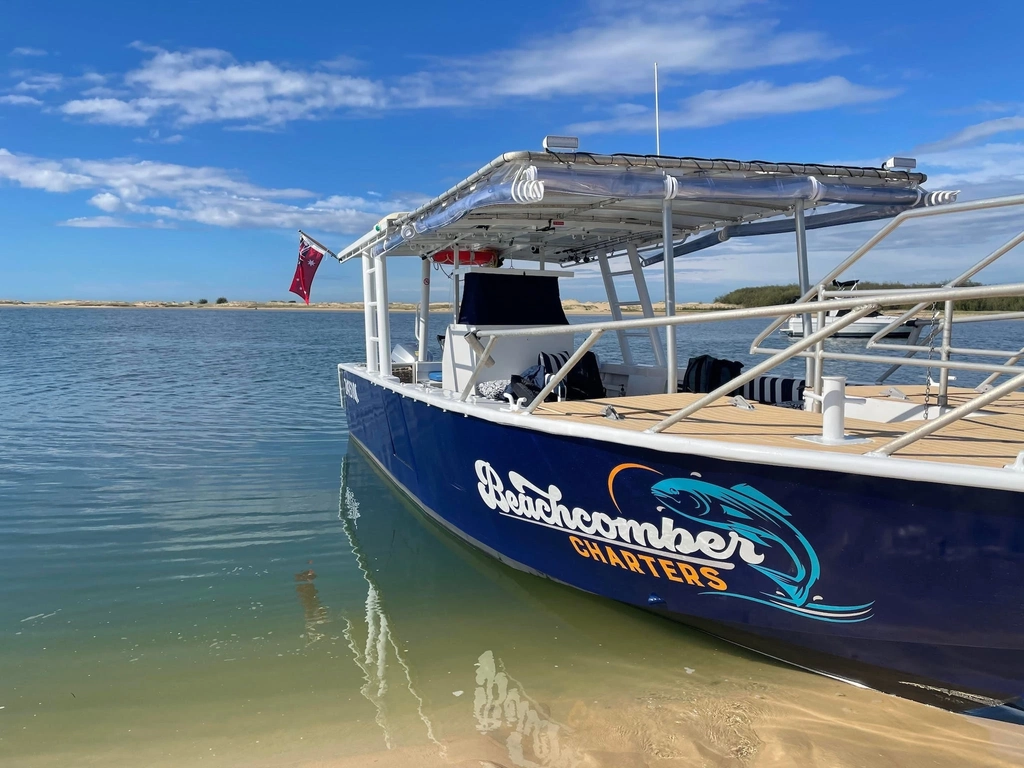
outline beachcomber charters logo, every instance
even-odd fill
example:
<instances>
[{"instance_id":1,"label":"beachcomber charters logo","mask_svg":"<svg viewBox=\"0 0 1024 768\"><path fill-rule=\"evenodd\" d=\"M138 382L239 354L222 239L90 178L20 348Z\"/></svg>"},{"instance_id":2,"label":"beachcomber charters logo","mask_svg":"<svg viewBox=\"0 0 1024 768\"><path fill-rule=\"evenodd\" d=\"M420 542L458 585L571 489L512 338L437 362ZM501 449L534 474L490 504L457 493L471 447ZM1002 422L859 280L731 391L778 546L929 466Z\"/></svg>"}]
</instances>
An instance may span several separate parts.
<instances>
[{"instance_id":1,"label":"beachcomber charters logo","mask_svg":"<svg viewBox=\"0 0 1024 768\"><path fill-rule=\"evenodd\" d=\"M688 478L666 478L649 487L652 499L661 515L660 524L638 521L624 514L615 495L615 479L624 471L660 472L640 464L624 463L612 468L607 480L608 495L619 516L564 504L562 490L556 485L539 486L513 470L503 478L486 460L475 461L478 494L489 509L526 522L567 532L569 544L578 556L629 572L709 589L699 594L727 596L751 601L817 620L833 622L859 622L870 618L873 603L850 606L826 605L820 595L811 594L822 570L814 548L790 520L791 514L755 488L744 484L727 488L703 481L696 472ZM751 569L764 578L764 591L739 591L729 586L730 572L740 568ZM699 530L677 524L682 521L698 524Z\"/></svg>"}]
</instances>

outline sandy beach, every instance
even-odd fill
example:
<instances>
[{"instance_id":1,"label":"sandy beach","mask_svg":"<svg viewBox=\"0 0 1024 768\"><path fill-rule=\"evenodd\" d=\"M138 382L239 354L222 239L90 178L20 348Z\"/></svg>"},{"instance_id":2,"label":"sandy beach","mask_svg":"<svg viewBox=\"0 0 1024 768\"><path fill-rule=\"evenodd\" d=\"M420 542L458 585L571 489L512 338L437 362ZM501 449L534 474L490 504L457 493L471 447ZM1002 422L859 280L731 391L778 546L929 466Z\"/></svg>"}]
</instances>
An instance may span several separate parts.
<instances>
[{"instance_id":1,"label":"sandy beach","mask_svg":"<svg viewBox=\"0 0 1024 768\"><path fill-rule=\"evenodd\" d=\"M363 302L314 302L307 306L301 302L289 301L230 301L219 304L211 303L201 304L194 302L142 301L54 300L38 302L0 299L0 307L97 308L224 310L253 309L308 311L330 311L363 312ZM575 315L611 315L608 301L582 301L574 299L566 299L561 302L565 313ZM693 302L677 304L677 311L683 312L731 309L738 305ZM418 308L416 303L391 302L388 309L393 312L414 312ZM449 303L430 303L431 311L444 312L451 310ZM661 314L665 311L663 302L655 302L653 307L656 314ZM632 308L623 308L623 314L640 315L639 310Z\"/></svg>"}]
</instances>

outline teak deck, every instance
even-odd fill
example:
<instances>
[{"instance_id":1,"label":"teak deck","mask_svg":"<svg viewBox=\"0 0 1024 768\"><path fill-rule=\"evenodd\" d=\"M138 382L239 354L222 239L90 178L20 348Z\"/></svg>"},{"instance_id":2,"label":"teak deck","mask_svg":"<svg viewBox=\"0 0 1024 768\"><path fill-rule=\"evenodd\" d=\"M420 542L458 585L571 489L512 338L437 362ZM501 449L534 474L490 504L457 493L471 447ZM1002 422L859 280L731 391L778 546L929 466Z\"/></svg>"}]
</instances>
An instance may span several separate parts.
<instances>
[{"instance_id":1,"label":"teak deck","mask_svg":"<svg viewBox=\"0 0 1024 768\"><path fill-rule=\"evenodd\" d=\"M796 438L821 434L821 414L755 403L753 412L732 405L732 398L726 397L667 429L665 433L711 440L785 448L861 454L874 450L923 423L919 420L888 424L846 418L846 435L869 439L871 442L836 446L825 446ZM1024 447L1024 393L1017 392L990 405L980 414L954 423L894 454L894 458L902 458L997 467L1013 463ZM646 430L702 395L681 393L542 404L534 413L539 416L639 431ZM889 387L871 386L851 386L846 390L849 397L878 397ZM956 407L978 394L971 389L949 388L949 405ZM908 399L919 404L924 403L924 386L900 386ZM601 414L607 405L612 405L623 420L608 419Z\"/></svg>"}]
</instances>

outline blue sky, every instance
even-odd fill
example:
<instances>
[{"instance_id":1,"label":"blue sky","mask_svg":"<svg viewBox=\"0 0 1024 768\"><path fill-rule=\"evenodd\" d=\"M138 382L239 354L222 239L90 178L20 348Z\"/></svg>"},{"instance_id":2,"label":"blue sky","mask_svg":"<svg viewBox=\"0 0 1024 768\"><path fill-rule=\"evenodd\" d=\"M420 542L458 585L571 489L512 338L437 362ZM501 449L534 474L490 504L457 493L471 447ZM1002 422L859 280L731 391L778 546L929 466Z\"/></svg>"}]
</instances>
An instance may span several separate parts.
<instances>
[{"instance_id":1,"label":"blue sky","mask_svg":"<svg viewBox=\"0 0 1024 768\"><path fill-rule=\"evenodd\" d=\"M538 148L545 133L579 133L584 150L653 153L652 64L662 66L663 153L711 157L876 164L893 153L913 154L931 178L928 188L961 189L961 199L1024 191L1024 58L1018 38L1024 7L1014 2L789 2L730 0L424 3L112 2L92 3L6 1L0 33L0 299L287 299L300 226L336 248L346 245L386 213L409 208L441 192L505 150ZM791 242L781 237L730 243L679 265L679 300L705 300L735 285L792 280ZM899 260L882 256L864 277L941 280L966 263L944 230ZM313 290L313 301L359 299L359 269L325 262ZM822 270L877 229L876 225L811 236L812 268ZM416 276L399 267L392 298L416 299ZM564 294L597 297L599 281L584 273ZM989 279L1024 278L1019 259L1007 262ZM972 245L983 246L1000 233L989 230Z\"/></svg>"}]
</instances>

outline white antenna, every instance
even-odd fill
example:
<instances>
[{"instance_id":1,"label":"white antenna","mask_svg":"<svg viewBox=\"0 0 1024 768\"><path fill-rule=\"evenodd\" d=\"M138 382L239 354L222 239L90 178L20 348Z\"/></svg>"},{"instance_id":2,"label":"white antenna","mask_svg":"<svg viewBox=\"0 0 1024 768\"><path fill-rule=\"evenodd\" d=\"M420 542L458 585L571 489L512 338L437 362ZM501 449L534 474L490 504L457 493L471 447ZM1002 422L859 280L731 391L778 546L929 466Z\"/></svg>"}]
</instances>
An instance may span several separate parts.
<instances>
[{"instance_id":1,"label":"white antenna","mask_svg":"<svg viewBox=\"0 0 1024 768\"><path fill-rule=\"evenodd\" d=\"M660 145L660 121L659 98L658 69L658 65L656 61L654 64L654 93L656 148L656 155L660 156L661 152Z\"/></svg>"}]
</instances>

